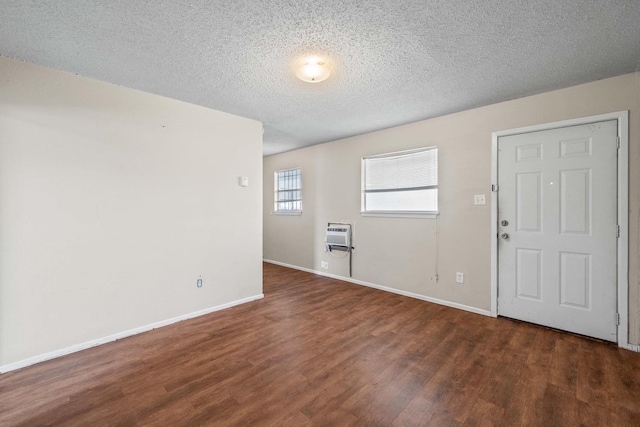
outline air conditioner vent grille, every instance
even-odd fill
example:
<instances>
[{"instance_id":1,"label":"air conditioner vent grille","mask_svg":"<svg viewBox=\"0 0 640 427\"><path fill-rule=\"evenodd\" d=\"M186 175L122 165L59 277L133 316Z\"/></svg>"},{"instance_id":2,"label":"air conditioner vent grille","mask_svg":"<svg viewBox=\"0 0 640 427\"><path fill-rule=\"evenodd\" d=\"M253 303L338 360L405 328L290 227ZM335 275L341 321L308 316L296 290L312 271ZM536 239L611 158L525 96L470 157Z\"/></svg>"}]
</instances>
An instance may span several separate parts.
<instances>
[{"instance_id":1,"label":"air conditioner vent grille","mask_svg":"<svg viewBox=\"0 0 640 427\"><path fill-rule=\"evenodd\" d=\"M346 226L342 226L338 227L334 226L328 226L326 230L326 241L327 245L349 247L351 243L350 241L351 237L351 231L350 227Z\"/></svg>"}]
</instances>

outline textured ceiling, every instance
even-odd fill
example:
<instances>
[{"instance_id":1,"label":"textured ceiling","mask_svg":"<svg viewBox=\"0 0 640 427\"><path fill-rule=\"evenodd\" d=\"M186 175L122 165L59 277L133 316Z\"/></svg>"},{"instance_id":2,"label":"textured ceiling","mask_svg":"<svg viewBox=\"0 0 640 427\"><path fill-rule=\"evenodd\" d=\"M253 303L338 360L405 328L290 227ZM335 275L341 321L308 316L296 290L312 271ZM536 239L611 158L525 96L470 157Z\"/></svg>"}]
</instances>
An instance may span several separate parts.
<instances>
[{"instance_id":1,"label":"textured ceiling","mask_svg":"<svg viewBox=\"0 0 640 427\"><path fill-rule=\"evenodd\" d=\"M390 0L351 1L347 0L175 0L0 0L0 54L93 78L193 103L264 122L264 154L268 155L488 104L640 70L640 0L432 0L428 1ZM296 80L290 64L300 54L320 52L330 55L337 65L333 76L323 83L311 84Z\"/></svg>"}]
</instances>

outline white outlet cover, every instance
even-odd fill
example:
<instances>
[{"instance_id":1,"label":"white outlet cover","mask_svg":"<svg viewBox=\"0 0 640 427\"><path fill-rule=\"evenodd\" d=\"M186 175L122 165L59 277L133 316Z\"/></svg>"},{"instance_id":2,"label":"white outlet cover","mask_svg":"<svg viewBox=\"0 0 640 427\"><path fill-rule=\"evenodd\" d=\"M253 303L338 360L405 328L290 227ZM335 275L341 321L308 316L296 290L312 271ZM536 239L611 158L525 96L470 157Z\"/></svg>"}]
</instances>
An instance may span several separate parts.
<instances>
[{"instance_id":1,"label":"white outlet cover","mask_svg":"<svg viewBox=\"0 0 640 427\"><path fill-rule=\"evenodd\" d=\"M459 283L464 283L464 273L460 272L457 272L456 275L456 282Z\"/></svg>"},{"instance_id":2,"label":"white outlet cover","mask_svg":"<svg viewBox=\"0 0 640 427\"><path fill-rule=\"evenodd\" d=\"M486 203L486 198L484 194L480 195L474 195L474 204L477 205L485 205Z\"/></svg>"}]
</instances>

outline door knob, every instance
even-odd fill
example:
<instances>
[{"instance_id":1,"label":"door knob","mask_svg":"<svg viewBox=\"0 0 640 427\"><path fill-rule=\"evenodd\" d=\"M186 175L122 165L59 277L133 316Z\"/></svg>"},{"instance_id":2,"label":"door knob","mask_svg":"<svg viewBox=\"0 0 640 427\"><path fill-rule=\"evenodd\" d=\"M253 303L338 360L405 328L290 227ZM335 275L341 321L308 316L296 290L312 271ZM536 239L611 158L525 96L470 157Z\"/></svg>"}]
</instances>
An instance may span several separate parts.
<instances>
[{"instance_id":1,"label":"door knob","mask_svg":"<svg viewBox=\"0 0 640 427\"><path fill-rule=\"evenodd\" d=\"M509 237L508 233L502 233L500 237L503 239L505 239L505 240L509 238Z\"/></svg>"}]
</instances>

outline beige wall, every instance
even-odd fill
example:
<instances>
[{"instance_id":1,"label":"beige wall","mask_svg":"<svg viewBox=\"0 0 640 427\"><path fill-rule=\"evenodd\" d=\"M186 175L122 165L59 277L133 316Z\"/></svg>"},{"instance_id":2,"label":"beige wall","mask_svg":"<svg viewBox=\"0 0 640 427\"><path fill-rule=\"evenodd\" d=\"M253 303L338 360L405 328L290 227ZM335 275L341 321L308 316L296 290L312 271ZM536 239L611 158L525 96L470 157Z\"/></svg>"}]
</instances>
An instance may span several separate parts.
<instances>
[{"instance_id":1,"label":"beige wall","mask_svg":"<svg viewBox=\"0 0 640 427\"><path fill-rule=\"evenodd\" d=\"M0 58L0 366L157 322L262 294L262 220L261 216L262 166L262 127L259 122L5 58ZM238 187L238 176L249 176L249 188ZM202 289L195 286L199 275L205 280Z\"/></svg>"},{"instance_id":2,"label":"beige wall","mask_svg":"<svg viewBox=\"0 0 640 427\"><path fill-rule=\"evenodd\" d=\"M630 235L629 262L630 343L637 344L640 336L639 264L640 152L640 72L401 126L268 157L264 161L264 258L321 272L320 261L330 261L328 273L349 277L347 260L334 258L323 250L324 227L328 221L348 220L355 224L353 271L354 279L490 311L490 267L491 135L495 131L630 109ZM360 212L360 159L364 156L432 145L439 146L439 196L440 214L438 219L406 219L361 217ZM299 217L273 215L273 171L301 166L303 175L303 214ZM487 206L473 206L473 194L487 194ZM465 284L455 284L456 271L465 272ZM435 281L436 265L439 281Z\"/></svg>"}]
</instances>

